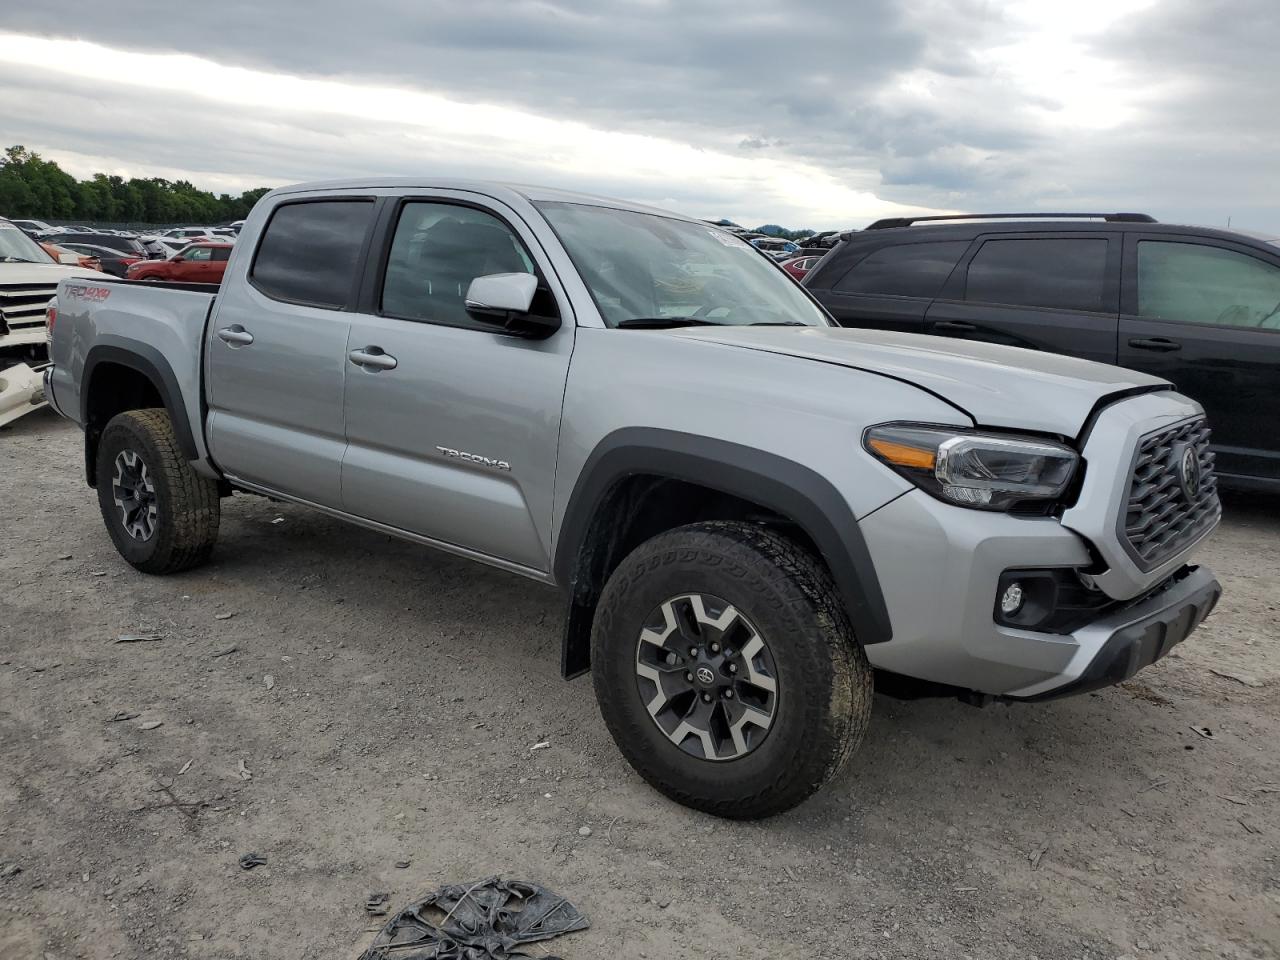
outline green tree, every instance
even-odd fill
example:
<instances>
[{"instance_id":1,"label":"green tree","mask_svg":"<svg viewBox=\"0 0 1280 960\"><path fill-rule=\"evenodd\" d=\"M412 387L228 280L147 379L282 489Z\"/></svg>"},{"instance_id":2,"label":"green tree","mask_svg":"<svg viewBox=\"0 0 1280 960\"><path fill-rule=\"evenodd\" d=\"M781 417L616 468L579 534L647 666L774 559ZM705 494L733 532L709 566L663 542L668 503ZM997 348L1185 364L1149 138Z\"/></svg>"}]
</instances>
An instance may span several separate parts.
<instances>
[{"instance_id":1,"label":"green tree","mask_svg":"<svg viewBox=\"0 0 1280 960\"><path fill-rule=\"evenodd\" d=\"M52 161L47 161L19 144L5 149L0 160L0 215L12 217L137 222L159 224L178 222L211 223L243 219L256 202L269 188L259 188L245 192L239 197L202 190L187 181L171 182L161 178L133 178L126 181L122 177L99 173L86 180L78 181Z\"/></svg>"}]
</instances>

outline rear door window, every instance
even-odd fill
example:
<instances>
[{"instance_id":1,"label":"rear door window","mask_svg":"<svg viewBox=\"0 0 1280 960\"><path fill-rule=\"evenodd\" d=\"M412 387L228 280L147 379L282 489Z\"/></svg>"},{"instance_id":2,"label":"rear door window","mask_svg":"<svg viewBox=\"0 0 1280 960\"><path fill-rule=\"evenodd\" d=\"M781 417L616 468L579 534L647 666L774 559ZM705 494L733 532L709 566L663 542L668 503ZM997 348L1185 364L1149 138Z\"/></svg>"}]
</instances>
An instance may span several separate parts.
<instances>
[{"instance_id":1,"label":"rear door window","mask_svg":"<svg viewBox=\"0 0 1280 960\"><path fill-rule=\"evenodd\" d=\"M231 252L229 248L217 247L219 248L213 248L213 254L212 259L215 261L227 261Z\"/></svg>"},{"instance_id":2,"label":"rear door window","mask_svg":"<svg viewBox=\"0 0 1280 960\"><path fill-rule=\"evenodd\" d=\"M251 272L251 281L256 288L273 299L335 309L345 307L351 297L361 262L361 255L374 210L373 200L344 199L301 202L282 205L275 210L263 234Z\"/></svg>"},{"instance_id":3,"label":"rear door window","mask_svg":"<svg viewBox=\"0 0 1280 960\"><path fill-rule=\"evenodd\" d=\"M851 268L833 287L836 292L926 298L933 298L937 295L958 261L969 246L969 241L948 241L896 245L880 249L865 257Z\"/></svg>"},{"instance_id":4,"label":"rear door window","mask_svg":"<svg viewBox=\"0 0 1280 960\"><path fill-rule=\"evenodd\" d=\"M1280 267L1251 256L1222 248L1183 242L1140 241L1138 245L1138 315L1143 318L1205 324L1280 330Z\"/></svg>"},{"instance_id":5,"label":"rear door window","mask_svg":"<svg viewBox=\"0 0 1280 960\"><path fill-rule=\"evenodd\" d=\"M1105 303L1105 280L1109 242L1103 238L1025 239L988 239L974 256L968 268L965 299L969 301L1092 312L1103 312Z\"/></svg>"}]
</instances>

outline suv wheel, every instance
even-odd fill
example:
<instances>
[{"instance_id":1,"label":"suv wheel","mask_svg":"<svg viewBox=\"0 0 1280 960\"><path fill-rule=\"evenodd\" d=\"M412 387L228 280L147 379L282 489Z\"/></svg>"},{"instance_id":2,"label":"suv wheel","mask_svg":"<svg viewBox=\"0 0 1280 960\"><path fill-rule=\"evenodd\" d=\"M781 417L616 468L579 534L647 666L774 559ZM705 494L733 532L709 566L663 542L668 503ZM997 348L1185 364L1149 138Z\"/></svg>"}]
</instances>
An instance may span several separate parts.
<instances>
[{"instance_id":1,"label":"suv wheel","mask_svg":"<svg viewBox=\"0 0 1280 960\"><path fill-rule=\"evenodd\" d=\"M180 451L168 414L159 408L121 412L108 423L99 442L96 464L96 485L100 507L109 535L123 559L145 573L168 574L188 569L207 561L216 540L220 517L220 503L216 481L198 475Z\"/></svg>"},{"instance_id":2,"label":"suv wheel","mask_svg":"<svg viewBox=\"0 0 1280 960\"><path fill-rule=\"evenodd\" d=\"M654 787L683 804L728 818L759 818L794 807L832 778L860 743L868 723L872 697L872 671L851 630L830 578L821 564L791 541L752 524L715 522L677 528L645 542L621 563L607 584L597 610L591 643L594 688L607 726L626 759Z\"/></svg>"}]
</instances>

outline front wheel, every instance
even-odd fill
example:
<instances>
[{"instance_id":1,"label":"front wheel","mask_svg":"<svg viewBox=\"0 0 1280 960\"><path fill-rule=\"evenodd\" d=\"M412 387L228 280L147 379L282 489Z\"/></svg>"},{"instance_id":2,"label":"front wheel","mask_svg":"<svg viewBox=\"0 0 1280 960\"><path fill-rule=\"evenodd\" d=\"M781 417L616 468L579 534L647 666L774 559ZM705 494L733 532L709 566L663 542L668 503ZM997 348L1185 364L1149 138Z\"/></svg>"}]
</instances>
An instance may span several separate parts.
<instances>
[{"instance_id":1,"label":"front wheel","mask_svg":"<svg viewBox=\"0 0 1280 960\"><path fill-rule=\"evenodd\" d=\"M645 542L622 562L607 583L597 610L591 643L594 687L607 727L630 764L655 788L683 804L721 816L744 819L770 816L797 805L836 775L864 737L872 700L872 670L854 636L828 573L816 559L789 540L753 524L717 522L680 527Z\"/></svg>"},{"instance_id":2,"label":"front wheel","mask_svg":"<svg viewBox=\"0 0 1280 960\"><path fill-rule=\"evenodd\" d=\"M168 413L161 408L126 411L110 419L99 441L96 463L96 485L101 512L110 537L122 557L141 572L167 575L191 568L207 561L216 542L220 518L220 501L216 482L196 473L189 461L182 455Z\"/></svg>"}]
</instances>

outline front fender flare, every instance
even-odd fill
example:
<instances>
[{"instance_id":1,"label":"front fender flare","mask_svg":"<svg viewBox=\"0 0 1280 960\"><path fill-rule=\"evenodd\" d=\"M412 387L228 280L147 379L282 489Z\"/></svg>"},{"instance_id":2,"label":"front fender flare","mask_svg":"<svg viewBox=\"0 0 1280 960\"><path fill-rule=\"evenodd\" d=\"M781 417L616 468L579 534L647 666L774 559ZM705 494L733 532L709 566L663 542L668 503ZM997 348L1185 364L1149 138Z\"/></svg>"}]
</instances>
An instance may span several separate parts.
<instances>
[{"instance_id":1,"label":"front fender flare","mask_svg":"<svg viewBox=\"0 0 1280 960\"><path fill-rule=\"evenodd\" d=\"M870 552L849 504L827 479L807 466L780 456L735 443L680 432L653 428L624 428L605 437L588 458L570 496L556 544L553 566L556 581L569 590L570 607L562 649L562 670L566 677L580 675L589 667L589 636L595 601L584 564L593 517L617 483L631 475L644 474L695 483L749 501L790 519L816 544L833 577L860 644L884 643L892 638L891 622Z\"/></svg>"}]
</instances>

